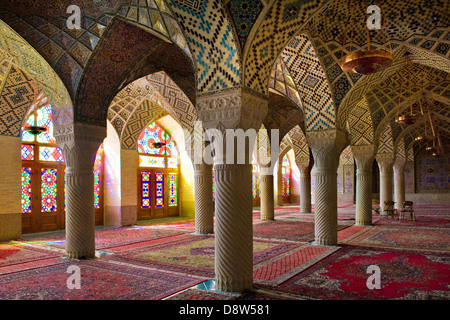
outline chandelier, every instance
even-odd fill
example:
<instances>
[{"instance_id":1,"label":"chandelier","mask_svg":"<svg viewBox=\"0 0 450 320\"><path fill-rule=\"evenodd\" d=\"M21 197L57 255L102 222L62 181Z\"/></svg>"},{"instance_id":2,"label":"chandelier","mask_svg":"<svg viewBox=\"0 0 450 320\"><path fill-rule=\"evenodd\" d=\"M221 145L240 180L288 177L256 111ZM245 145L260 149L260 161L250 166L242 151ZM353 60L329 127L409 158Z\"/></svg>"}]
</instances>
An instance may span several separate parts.
<instances>
[{"instance_id":1,"label":"chandelier","mask_svg":"<svg viewBox=\"0 0 450 320\"><path fill-rule=\"evenodd\" d=\"M418 113L414 113L414 101L409 101L410 99L409 97L407 103L409 103L410 109L409 113L403 114L405 115L400 115L400 107L402 94L403 80L401 83L398 101L397 107L397 111L395 121L400 124L411 125L423 117L422 97L418 101L420 111ZM412 88L413 76L411 69L410 53L405 51L405 64L406 74L410 76L409 87L410 85L409 96L410 98L413 92Z\"/></svg>"},{"instance_id":2,"label":"chandelier","mask_svg":"<svg viewBox=\"0 0 450 320\"><path fill-rule=\"evenodd\" d=\"M415 141L422 142L427 142L433 139L434 139L435 135L434 128L432 121L431 115L429 110L427 106L428 121L429 120L431 131L432 129L432 136L429 136L428 133L427 122L427 118L424 119L424 134L416 137L415 140Z\"/></svg>"},{"instance_id":3,"label":"chandelier","mask_svg":"<svg viewBox=\"0 0 450 320\"><path fill-rule=\"evenodd\" d=\"M367 50L363 50L355 52L351 52L351 44L350 47L350 52L342 58L340 64L341 68L344 72L361 74L362 75L369 75L384 69L392 65L393 62L392 47L387 35L387 31L384 30L385 40L387 39L389 50L381 49L371 49L371 40L369 26L366 27L367 46ZM348 26L355 27L350 20L353 15L353 8L357 5L354 3L346 25L346 30L344 34L345 38L347 37L347 30ZM351 29L350 34L351 35L350 44L353 43L353 35L355 31ZM348 12L350 12L350 4L351 0L348 1ZM370 17L366 11L366 13L366 20ZM345 47L347 38L343 43L343 47Z\"/></svg>"},{"instance_id":4,"label":"chandelier","mask_svg":"<svg viewBox=\"0 0 450 320\"><path fill-rule=\"evenodd\" d=\"M42 127L36 126L26 126L28 127L23 127L22 130L28 132L33 135L36 135L47 132L47 127L41 126Z\"/></svg>"}]
</instances>

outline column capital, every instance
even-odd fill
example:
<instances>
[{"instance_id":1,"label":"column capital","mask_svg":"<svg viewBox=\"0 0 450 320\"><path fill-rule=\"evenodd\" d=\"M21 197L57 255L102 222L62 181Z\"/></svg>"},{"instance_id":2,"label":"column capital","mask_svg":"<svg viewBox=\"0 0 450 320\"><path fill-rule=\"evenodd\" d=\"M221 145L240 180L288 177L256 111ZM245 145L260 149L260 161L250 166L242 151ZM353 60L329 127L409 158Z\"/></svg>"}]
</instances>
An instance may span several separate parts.
<instances>
[{"instance_id":1,"label":"column capital","mask_svg":"<svg viewBox=\"0 0 450 320\"><path fill-rule=\"evenodd\" d=\"M378 148L376 145L359 145L357 146L351 146L351 149L357 166L357 170L363 172L361 171L366 171L371 170L372 166L372 164L375 158L376 152Z\"/></svg>"},{"instance_id":2,"label":"column capital","mask_svg":"<svg viewBox=\"0 0 450 320\"><path fill-rule=\"evenodd\" d=\"M376 155L376 159L379 165L381 172L388 172L392 171L392 169L395 159L395 154L393 153L379 153Z\"/></svg>"},{"instance_id":3,"label":"column capital","mask_svg":"<svg viewBox=\"0 0 450 320\"><path fill-rule=\"evenodd\" d=\"M208 95L198 96L196 107L198 116L203 123L203 126L209 129L217 129L221 130L230 129L240 129L247 130L252 128L258 131L268 110L268 99L250 92L242 88L230 90Z\"/></svg>"},{"instance_id":4,"label":"column capital","mask_svg":"<svg viewBox=\"0 0 450 320\"><path fill-rule=\"evenodd\" d=\"M404 169L406 164L406 158L404 157L396 157L396 158L394 162L393 167L396 169Z\"/></svg>"},{"instance_id":5,"label":"column capital","mask_svg":"<svg viewBox=\"0 0 450 320\"><path fill-rule=\"evenodd\" d=\"M306 133L307 140L313 154L314 159L316 166L316 168L327 167L331 164L337 168L340 154L343 148L347 141L347 137L345 132L337 129L327 129L329 130L311 131Z\"/></svg>"},{"instance_id":6,"label":"column capital","mask_svg":"<svg viewBox=\"0 0 450 320\"><path fill-rule=\"evenodd\" d=\"M68 167L72 167L76 166L80 168L84 168L87 170L91 170L94 163L96 151L105 138L106 136L106 127L99 126L80 123L72 123L55 127L54 135L58 145L62 149L65 159L65 161Z\"/></svg>"}]
</instances>

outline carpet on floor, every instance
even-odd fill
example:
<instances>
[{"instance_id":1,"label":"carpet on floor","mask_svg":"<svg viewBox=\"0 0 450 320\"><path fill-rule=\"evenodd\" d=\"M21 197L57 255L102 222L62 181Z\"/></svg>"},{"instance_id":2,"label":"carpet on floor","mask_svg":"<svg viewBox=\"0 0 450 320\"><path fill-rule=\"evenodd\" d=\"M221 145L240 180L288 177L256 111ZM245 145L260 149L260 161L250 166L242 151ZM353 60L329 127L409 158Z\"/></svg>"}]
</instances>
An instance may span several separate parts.
<instances>
[{"instance_id":1,"label":"carpet on floor","mask_svg":"<svg viewBox=\"0 0 450 320\"><path fill-rule=\"evenodd\" d=\"M365 299L450 299L449 281L450 275L450 257L448 253L420 252L401 250L357 247L345 246L339 250L296 276L281 284L276 289L280 291L320 299L354 300ZM374 264L380 268L380 289L368 289L367 282L372 273L367 273L368 267Z\"/></svg>"},{"instance_id":2,"label":"carpet on floor","mask_svg":"<svg viewBox=\"0 0 450 320\"><path fill-rule=\"evenodd\" d=\"M266 239L283 240L302 242L309 242L315 240L314 231L314 223L310 222L292 221L286 221L266 221L263 223L257 224L253 226L253 236L256 238ZM338 224L338 231L348 227L350 225Z\"/></svg>"},{"instance_id":3,"label":"carpet on floor","mask_svg":"<svg viewBox=\"0 0 450 320\"><path fill-rule=\"evenodd\" d=\"M368 231L363 233L356 237L344 242L350 245L372 247L398 248L403 249L410 249L436 251L441 251L450 252L450 230L447 228L427 228L405 227L400 227L372 226Z\"/></svg>"},{"instance_id":4,"label":"carpet on floor","mask_svg":"<svg viewBox=\"0 0 450 320\"><path fill-rule=\"evenodd\" d=\"M337 247L331 247L306 244L299 248L296 248L258 264L254 266L253 278L256 284L262 284L272 286L276 286L302 271L306 269L327 256L340 249Z\"/></svg>"},{"instance_id":5,"label":"carpet on floor","mask_svg":"<svg viewBox=\"0 0 450 320\"><path fill-rule=\"evenodd\" d=\"M8 266L15 265L41 260L58 257L62 256L63 254L53 251L46 250L42 248L39 248L28 245L26 245L13 241L6 243L0 243L0 268Z\"/></svg>"},{"instance_id":6,"label":"carpet on floor","mask_svg":"<svg viewBox=\"0 0 450 320\"><path fill-rule=\"evenodd\" d=\"M109 261L116 261L136 265L171 271L212 278L214 277L214 263L215 243L214 236L187 235L179 240L149 247L137 248L137 249L119 253L104 257ZM266 260L302 245L301 243L281 242L254 239L253 244L253 259L255 264Z\"/></svg>"},{"instance_id":7,"label":"carpet on floor","mask_svg":"<svg viewBox=\"0 0 450 320\"><path fill-rule=\"evenodd\" d=\"M0 275L0 300L10 300L14 299L23 300L121 300L155 300L160 299L195 285L206 279L142 268L133 267L95 260L82 260L80 261L70 261L51 266L3 275ZM75 265L80 268L81 276L81 289L68 289L67 283L71 274L67 273L70 265Z\"/></svg>"},{"instance_id":8,"label":"carpet on floor","mask_svg":"<svg viewBox=\"0 0 450 320\"><path fill-rule=\"evenodd\" d=\"M103 228L95 230L95 242L96 250L99 250L119 246L166 237L170 237L188 232L174 229L160 228L150 225L148 226L133 226L114 228ZM29 235L23 238L21 241L28 244L36 245L46 247L51 247L61 249L65 249L65 233L61 232L52 234L36 235Z\"/></svg>"}]
</instances>

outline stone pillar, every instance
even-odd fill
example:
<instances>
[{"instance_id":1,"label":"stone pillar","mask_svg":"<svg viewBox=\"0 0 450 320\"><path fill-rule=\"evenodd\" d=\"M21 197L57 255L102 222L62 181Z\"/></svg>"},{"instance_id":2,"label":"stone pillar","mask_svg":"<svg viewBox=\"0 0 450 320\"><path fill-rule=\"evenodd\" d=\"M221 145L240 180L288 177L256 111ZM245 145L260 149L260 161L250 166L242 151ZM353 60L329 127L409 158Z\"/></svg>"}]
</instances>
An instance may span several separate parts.
<instances>
[{"instance_id":1,"label":"stone pillar","mask_svg":"<svg viewBox=\"0 0 450 320\"><path fill-rule=\"evenodd\" d=\"M314 158L315 168L315 244L320 245L337 245L337 170L339 162L339 156L346 141L346 137L345 133L336 129L307 132L306 136Z\"/></svg>"},{"instance_id":2,"label":"stone pillar","mask_svg":"<svg viewBox=\"0 0 450 320\"><path fill-rule=\"evenodd\" d=\"M245 132L250 129L258 130L267 112L268 104L267 100L240 89L232 90L211 95L197 97L197 111L202 124L208 129L217 129L206 131L214 149L216 201L215 214L215 276L216 286L218 290L230 292L242 291L252 287L253 279L253 249L252 216L252 173L251 156L255 140L244 143L244 148L239 149L240 154L245 153L245 160L241 165L236 161L237 151L236 145L232 146L225 142L230 135L236 133L236 129L241 129ZM230 151L234 151L233 161L229 161Z\"/></svg>"},{"instance_id":3,"label":"stone pillar","mask_svg":"<svg viewBox=\"0 0 450 320\"><path fill-rule=\"evenodd\" d=\"M396 156L392 153L379 153L375 156L378 163L380 171L380 208L381 208L380 212L381 214L384 207L384 201L393 201L392 195L393 193L392 187L393 185L392 181L393 175L393 164Z\"/></svg>"},{"instance_id":4,"label":"stone pillar","mask_svg":"<svg viewBox=\"0 0 450 320\"><path fill-rule=\"evenodd\" d=\"M95 258L95 230L93 170L96 152L106 135L106 127L102 127L78 123L72 124L55 128L55 137L59 146L62 150L66 161L66 250L67 258L72 259Z\"/></svg>"},{"instance_id":5,"label":"stone pillar","mask_svg":"<svg viewBox=\"0 0 450 320\"><path fill-rule=\"evenodd\" d=\"M194 164L194 177L195 199L195 234L210 234L214 233L214 212L213 205L212 182L212 164L208 164L204 162L201 164Z\"/></svg>"},{"instance_id":6,"label":"stone pillar","mask_svg":"<svg viewBox=\"0 0 450 320\"><path fill-rule=\"evenodd\" d=\"M260 178L261 198L261 220L274 220L274 181L273 168L270 166L261 166Z\"/></svg>"},{"instance_id":7,"label":"stone pillar","mask_svg":"<svg viewBox=\"0 0 450 320\"><path fill-rule=\"evenodd\" d=\"M308 213L312 212L311 199L311 169L309 160L297 159L296 164L299 169L300 174L299 178L300 188L300 213Z\"/></svg>"},{"instance_id":8,"label":"stone pillar","mask_svg":"<svg viewBox=\"0 0 450 320\"><path fill-rule=\"evenodd\" d=\"M394 194L395 208L399 209L402 208L403 204L405 200L405 173L406 159L404 158L397 158L395 162L393 167L394 175Z\"/></svg>"},{"instance_id":9,"label":"stone pillar","mask_svg":"<svg viewBox=\"0 0 450 320\"><path fill-rule=\"evenodd\" d=\"M372 224L372 166L377 148L375 145L366 145L362 146L351 146L357 168L356 197L356 225L367 226Z\"/></svg>"}]
</instances>

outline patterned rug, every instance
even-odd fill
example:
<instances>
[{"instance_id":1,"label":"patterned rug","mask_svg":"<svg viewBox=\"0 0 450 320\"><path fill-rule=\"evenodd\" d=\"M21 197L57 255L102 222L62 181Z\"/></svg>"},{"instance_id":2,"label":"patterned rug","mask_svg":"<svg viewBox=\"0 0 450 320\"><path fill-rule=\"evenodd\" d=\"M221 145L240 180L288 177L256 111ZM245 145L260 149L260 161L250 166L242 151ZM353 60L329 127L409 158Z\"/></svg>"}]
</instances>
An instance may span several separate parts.
<instances>
[{"instance_id":1,"label":"patterned rug","mask_svg":"<svg viewBox=\"0 0 450 320\"><path fill-rule=\"evenodd\" d=\"M337 247L330 247L310 245L307 244L299 248L296 248L273 258L258 264L254 266L253 278L255 283L273 286L276 286L302 271L313 265L313 264L340 249Z\"/></svg>"},{"instance_id":2,"label":"patterned rug","mask_svg":"<svg viewBox=\"0 0 450 320\"><path fill-rule=\"evenodd\" d=\"M50 251L43 249L25 245L19 243L13 242L7 243L0 243L0 268L8 266L16 265L41 260L59 257L63 254L56 252Z\"/></svg>"},{"instance_id":3,"label":"patterned rug","mask_svg":"<svg viewBox=\"0 0 450 320\"><path fill-rule=\"evenodd\" d=\"M149 226L135 226L115 228L100 228L95 231L95 241L97 250L119 246L166 237L170 237L188 232L174 229L160 228L151 225ZM47 247L51 247L61 249L65 249L65 233L61 232L57 233L33 236L31 235L23 237L22 242L29 244Z\"/></svg>"},{"instance_id":4,"label":"patterned rug","mask_svg":"<svg viewBox=\"0 0 450 320\"><path fill-rule=\"evenodd\" d=\"M96 260L87 260L83 261L72 261L26 271L4 275L0 275L0 300L9 300L13 299L24 300L126 300L157 300L185 289L205 280L200 278L174 274L172 273L120 265ZM67 271L70 265L76 265L80 267L81 275L81 289L68 289L67 284L69 275Z\"/></svg>"},{"instance_id":5,"label":"patterned rug","mask_svg":"<svg viewBox=\"0 0 450 320\"><path fill-rule=\"evenodd\" d=\"M251 291L246 291L242 293L238 294L228 294L223 292L219 292L209 291L192 288L186 290L174 295L169 297L164 300L302 300L302 298L281 293L275 292L269 292L258 289L255 289Z\"/></svg>"},{"instance_id":6,"label":"patterned rug","mask_svg":"<svg viewBox=\"0 0 450 320\"><path fill-rule=\"evenodd\" d=\"M379 247L394 248L439 251L450 252L450 230L447 228L425 228L403 227L389 227L375 226L358 236L344 242L350 245L372 247Z\"/></svg>"},{"instance_id":7,"label":"patterned rug","mask_svg":"<svg viewBox=\"0 0 450 320\"><path fill-rule=\"evenodd\" d=\"M381 219L374 221L374 225L393 226L419 227L425 227L446 228L450 228L450 217L446 218L437 216L417 216L415 221L410 220L409 217L406 219L395 220L391 219Z\"/></svg>"},{"instance_id":8,"label":"patterned rug","mask_svg":"<svg viewBox=\"0 0 450 320\"><path fill-rule=\"evenodd\" d=\"M441 253L419 253L412 251L404 251L384 249L360 248L354 248L346 246L305 271L278 286L276 290L321 299L355 300L364 299L450 299L449 281L450 277L450 255ZM366 273L369 265L375 265L379 267L381 272L381 289L369 289L366 284L371 274Z\"/></svg>"},{"instance_id":9,"label":"patterned rug","mask_svg":"<svg viewBox=\"0 0 450 320\"><path fill-rule=\"evenodd\" d=\"M315 240L314 231L314 223L309 222L279 221L265 221L265 222L253 226L253 234L254 238L269 239L284 240L300 242L309 242ZM341 230L349 226L340 224L338 226L338 230Z\"/></svg>"},{"instance_id":10,"label":"patterned rug","mask_svg":"<svg viewBox=\"0 0 450 320\"><path fill-rule=\"evenodd\" d=\"M369 229L369 227L363 226L351 226L342 230L338 231L338 241L342 241L346 240L347 241L365 232Z\"/></svg>"},{"instance_id":11,"label":"patterned rug","mask_svg":"<svg viewBox=\"0 0 450 320\"><path fill-rule=\"evenodd\" d=\"M109 261L116 261L129 264L154 268L210 278L214 277L214 236L198 236L186 235L186 237L179 240L148 247L139 248L122 253L122 252L105 257ZM292 249L301 246L297 243L277 242L262 240L254 240L253 245L253 258L255 264L266 260Z\"/></svg>"}]
</instances>

